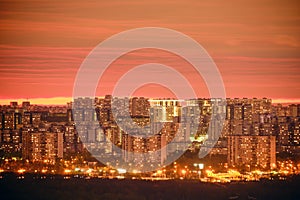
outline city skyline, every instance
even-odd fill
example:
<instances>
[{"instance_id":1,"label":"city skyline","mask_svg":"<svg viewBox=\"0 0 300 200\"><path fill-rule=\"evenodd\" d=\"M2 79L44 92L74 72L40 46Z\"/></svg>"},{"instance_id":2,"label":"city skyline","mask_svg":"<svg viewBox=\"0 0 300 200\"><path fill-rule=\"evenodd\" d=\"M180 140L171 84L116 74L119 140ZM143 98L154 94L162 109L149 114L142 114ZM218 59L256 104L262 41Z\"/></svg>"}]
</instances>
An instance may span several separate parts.
<instances>
[{"instance_id":1,"label":"city skyline","mask_svg":"<svg viewBox=\"0 0 300 200\"><path fill-rule=\"evenodd\" d=\"M50 98L31 98L33 99L28 98L10 99L0 99L0 105L9 105L11 101L12 102L18 102L19 105L21 105L23 101L24 102L28 101L32 103L32 104L41 105L65 105L69 102L73 102L75 100L71 97L54 97ZM266 98L271 99L272 103L273 104L281 104L285 105L294 104L299 104L300 102L300 100L296 99L274 99L266 97L258 98L258 99ZM151 99L157 99L172 98L176 99L177 98L172 96L170 97L161 96L155 97L140 96L136 95L138 96L132 96L129 98L136 97L143 97ZM230 99L234 99L235 98L242 99L247 97L240 97L242 98L236 97L232 98L228 98ZM104 96L97 96L97 98L104 98ZM210 98L205 98L197 97L200 99L208 99ZM253 98L257 98L258 97L251 97Z\"/></svg>"},{"instance_id":2,"label":"city skyline","mask_svg":"<svg viewBox=\"0 0 300 200\"><path fill-rule=\"evenodd\" d=\"M225 105L223 100L197 99L182 101L169 99L157 100L150 100L146 98L113 98L110 94L102 98L93 99L89 98L79 98L75 101L64 106L40 106L34 105L29 102L24 102L19 106L15 101L6 106L0 106L0 149L6 156L22 154L22 158L34 162L54 163L70 159L76 159L76 156L84 155L84 147L101 163L117 169L121 168L131 171L139 170L151 171L166 166L175 165L166 160L169 156L190 151L195 152L199 151L199 157L194 157L186 166L193 165L203 158L207 162L213 155L223 159L227 157L227 162L223 160L221 169L218 166L218 162L211 163L213 169L228 170L229 175L232 168L242 172L245 168L249 171L275 169L281 173L285 173L281 164L282 157L290 162L285 154L297 157L299 153L300 104L292 104L288 106L272 105L270 99L227 99ZM71 171L67 164L65 168L56 173L61 173L65 170L69 173L79 167L73 166ZM200 156L210 144L212 148L206 157ZM141 152L145 154L149 153L147 161L140 158L136 161ZM150 168L142 162L154 164ZM129 106L129 117L124 110ZM152 136L143 138L143 134L152 134ZM220 174L215 176L220 179L224 174ZM292 174L294 169L286 168ZM209 117L214 115L218 120ZM170 161L176 164L177 159ZM211 170L208 164L205 169ZM148 128L144 125L151 124ZM189 148L185 150L187 143ZM113 161L109 158L113 155ZM14 170L20 170L19 166ZM144 128L139 129L136 125ZM126 150L121 153L120 149ZM161 123L165 124L161 128ZM212 127L209 132L208 127ZM222 117L225 121L221 122ZM90 106L94 104L95 108ZM38 169L29 169L34 171Z\"/></svg>"}]
</instances>

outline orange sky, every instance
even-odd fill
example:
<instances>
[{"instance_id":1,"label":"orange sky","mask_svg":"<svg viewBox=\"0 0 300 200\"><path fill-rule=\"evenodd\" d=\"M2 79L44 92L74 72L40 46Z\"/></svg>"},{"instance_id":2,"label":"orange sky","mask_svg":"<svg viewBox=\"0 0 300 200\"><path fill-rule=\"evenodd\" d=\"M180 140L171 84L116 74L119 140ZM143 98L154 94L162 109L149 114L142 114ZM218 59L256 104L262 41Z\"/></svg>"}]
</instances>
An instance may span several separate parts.
<instances>
[{"instance_id":1,"label":"orange sky","mask_svg":"<svg viewBox=\"0 0 300 200\"><path fill-rule=\"evenodd\" d=\"M35 1L31 0L1 0L0 6L0 103L7 99L18 99L22 98L37 99L52 98L49 103L54 102L54 98L72 97L74 79L82 61L95 46L105 39L112 35L129 29L141 27L162 27L174 29L190 36L202 45L216 62L224 81L227 97L267 97L283 101L298 101L300 97L300 6L299 0L254 0L250 1L238 0L227 1L223 0L206 1L202 0L154 0L150 1L136 0L89 1L69 0ZM97 95L104 95L110 91L118 77L126 70L144 62L165 62L185 74L193 84L198 96L207 97L207 89L201 78L194 76L185 63L164 52L156 52L158 56L150 56L153 52L142 51L132 53L117 60L103 78L98 87ZM165 89L154 86L148 86L139 90L136 94L148 96L163 96L170 93Z\"/></svg>"}]
</instances>

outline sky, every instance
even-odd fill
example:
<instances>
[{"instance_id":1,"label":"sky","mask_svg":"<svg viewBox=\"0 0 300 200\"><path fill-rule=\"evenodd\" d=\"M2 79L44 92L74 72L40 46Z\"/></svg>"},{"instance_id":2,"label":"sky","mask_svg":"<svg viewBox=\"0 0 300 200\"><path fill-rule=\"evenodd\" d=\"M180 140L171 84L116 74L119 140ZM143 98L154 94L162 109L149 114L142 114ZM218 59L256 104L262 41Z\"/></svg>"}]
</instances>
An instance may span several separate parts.
<instances>
[{"instance_id":1,"label":"sky","mask_svg":"<svg viewBox=\"0 0 300 200\"><path fill-rule=\"evenodd\" d=\"M54 0L48 1L24 0L0 0L0 104L14 99L19 100L28 99L35 103L63 103L69 100L72 95L75 78L81 64L90 51L101 42L113 35L133 28L150 27L160 27L172 29L184 33L195 40L204 47L215 62L223 79L227 97L231 98L238 97L259 98L266 97L274 99L274 102L300 102L300 4L298 0L234 0L230 1L224 0L209 1L205 0L154 0L150 1L138 0L83 1L79 0ZM210 95L202 78L194 74L189 63L179 57L168 52L146 49L138 51L131 52L115 61L105 73L98 85L96 95L101 96L111 93L117 80L127 71L140 64L152 62L163 63L173 67L188 78L198 97L206 97ZM141 87L132 94L139 96L160 97L175 95L168 88L153 84L148 84Z\"/></svg>"}]
</instances>

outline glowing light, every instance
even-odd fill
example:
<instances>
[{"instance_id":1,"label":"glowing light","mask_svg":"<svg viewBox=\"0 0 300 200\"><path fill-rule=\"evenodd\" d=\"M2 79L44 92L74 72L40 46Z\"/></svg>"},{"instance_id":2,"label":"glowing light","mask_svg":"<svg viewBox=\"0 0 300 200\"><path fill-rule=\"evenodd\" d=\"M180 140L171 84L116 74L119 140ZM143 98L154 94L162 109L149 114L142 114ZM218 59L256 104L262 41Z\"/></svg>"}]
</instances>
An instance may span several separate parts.
<instances>
[{"instance_id":1,"label":"glowing light","mask_svg":"<svg viewBox=\"0 0 300 200\"><path fill-rule=\"evenodd\" d=\"M135 169L132 171L134 174L140 173L141 172Z\"/></svg>"},{"instance_id":2,"label":"glowing light","mask_svg":"<svg viewBox=\"0 0 300 200\"><path fill-rule=\"evenodd\" d=\"M203 169L204 168L204 164L202 163L195 163L193 164L195 168L196 167L197 167L198 165L199 169Z\"/></svg>"},{"instance_id":3,"label":"glowing light","mask_svg":"<svg viewBox=\"0 0 300 200\"><path fill-rule=\"evenodd\" d=\"M76 173L77 172L82 170L79 168L75 168Z\"/></svg>"},{"instance_id":4,"label":"glowing light","mask_svg":"<svg viewBox=\"0 0 300 200\"><path fill-rule=\"evenodd\" d=\"M117 168L118 173L121 174L125 174L127 172L126 169L119 168L118 170Z\"/></svg>"},{"instance_id":5,"label":"glowing light","mask_svg":"<svg viewBox=\"0 0 300 200\"><path fill-rule=\"evenodd\" d=\"M207 175L208 176L212 176L213 174L211 170L207 170L205 171Z\"/></svg>"},{"instance_id":6,"label":"glowing light","mask_svg":"<svg viewBox=\"0 0 300 200\"><path fill-rule=\"evenodd\" d=\"M20 174L25 172L27 170L23 169L20 169L16 172L20 173Z\"/></svg>"}]
</instances>

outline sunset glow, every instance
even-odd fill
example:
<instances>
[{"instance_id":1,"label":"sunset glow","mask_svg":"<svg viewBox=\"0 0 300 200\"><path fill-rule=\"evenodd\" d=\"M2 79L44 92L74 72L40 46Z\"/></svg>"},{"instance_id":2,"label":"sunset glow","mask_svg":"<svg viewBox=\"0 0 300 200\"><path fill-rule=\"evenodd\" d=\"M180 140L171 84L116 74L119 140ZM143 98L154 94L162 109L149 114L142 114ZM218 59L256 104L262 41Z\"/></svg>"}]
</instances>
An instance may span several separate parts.
<instances>
[{"instance_id":1,"label":"sunset glow","mask_svg":"<svg viewBox=\"0 0 300 200\"><path fill-rule=\"evenodd\" d=\"M287 101L298 102L300 91L300 59L299 54L300 50L299 5L298 1L279 1L259 0L243 2L235 0L229 4L227 1L198 1L194 0L186 1L177 0L173 1L116 1L112 2L94 1L39 1L1 1L0 6L0 55L0 98L6 102L10 99L16 99L27 98L38 103L52 102L56 104L70 99L76 74L83 60L95 46L112 35L129 29L141 27L164 27L179 31L193 38L205 48L215 61L223 78L228 97L265 97L279 99L273 102L283 102ZM148 52L142 50L139 56L144 55L139 62L134 56L139 52L131 54L128 59L121 58L117 60L108 75L99 86L97 95L102 96L110 93L114 83L110 80L117 81L118 77L130 67L149 62L153 58L160 62L164 62L180 71L191 72L187 66L177 61L170 54L164 53L159 56L152 56L150 60ZM208 97L206 86L200 80L192 75L188 77L197 91L199 97ZM145 91L145 96L155 96L149 91ZM157 96L166 95L162 93Z\"/></svg>"}]
</instances>

